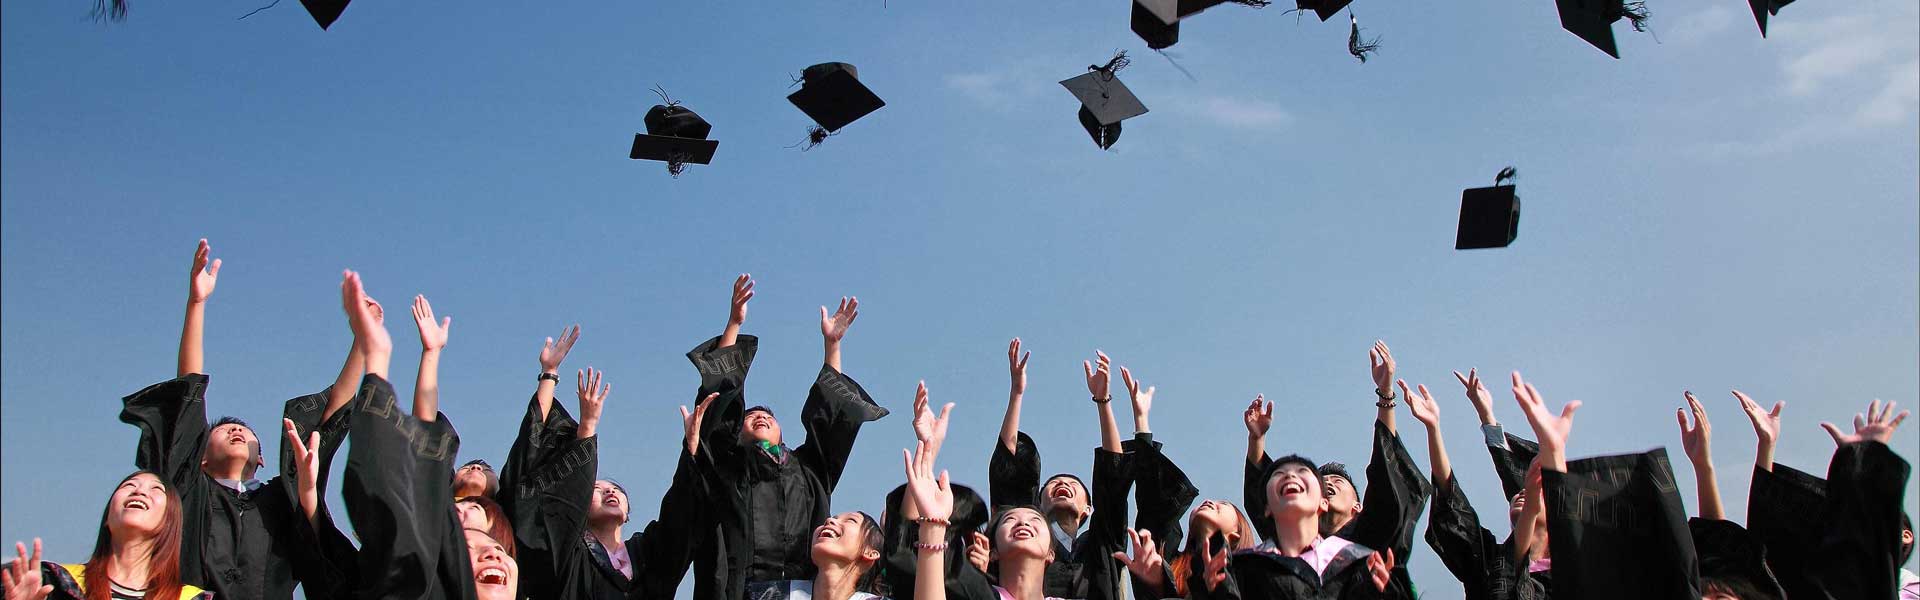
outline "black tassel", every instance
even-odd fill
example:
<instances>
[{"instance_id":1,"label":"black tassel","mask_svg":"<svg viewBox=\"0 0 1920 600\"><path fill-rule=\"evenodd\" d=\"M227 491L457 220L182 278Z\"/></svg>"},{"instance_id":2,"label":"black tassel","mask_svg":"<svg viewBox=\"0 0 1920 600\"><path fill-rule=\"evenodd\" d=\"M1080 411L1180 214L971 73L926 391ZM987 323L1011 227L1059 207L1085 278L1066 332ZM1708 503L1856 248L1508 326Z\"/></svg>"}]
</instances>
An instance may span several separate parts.
<instances>
[{"instance_id":1,"label":"black tassel","mask_svg":"<svg viewBox=\"0 0 1920 600\"><path fill-rule=\"evenodd\" d=\"M1517 179L1517 172L1514 166L1507 166L1497 173L1495 186L1508 184Z\"/></svg>"},{"instance_id":2,"label":"black tassel","mask_svg":"<svg viewBox=\"0 0 1920 600\"><path fill-rule=\"evenodd\" d=\"M97 22L110 20L114 22L122 22L126 19L128 12L127 0L95 0L94 7L89 16L93 20Z\"/></svg>"},{"instance_id":3,"label":"black tassel","mask_svg":"<svg viewBox=\"0 0 1920 600\"><path fill-rule=\"evenodd\" d=\"M1650 18L1650 13L1644 1L1623 2L1621 10L1623 16L1629 20L1631 25L1636 32L1647 32L1647 22Z\"/></svg>"},{"instance_id":4,"label":"black tassel","mask_svg":"<svg viewBox=\"0 0 1920 600\"><path fill-rule=\"evenodd\" d=\"M691 156L685 153L674 153L668 156L666 163L667 170L672 177L676 179L683 174L686 169L687 161L691 159Z\"/></svg>"},{"instance_id":5,"label":"black tassel","mask_svg":"<svg viewBox=\"0 0 1920 600\"><path fill-rule=\"evenodd\" d=\"M1377 51L1380 45L1378 37L1368 40L1362 40L1360 33L1360 29L1357 24L1357 18L1350 13L1351 31L1349 41L1349 53L1364 64L1367 60L1369 54Z\"/></svg>"},{"instance_id":6,"label":"black tassel","mask_svg":"<svg viewBox=\"0 0 1920 600\"><path fill-rule=\"evenodd\" d=\"M1254 8L1264 8L1270 5L1272 3L1267 0L1227 0L1230 2L1247 6Z\"/></svg>"},{"instance_id":7,"label":"black tassel","mask_svg":"<svg viewBox=\"0 0 1920 600\"><path fill-rule=\"evenodd\" d=\"M794 146L800 146L804 144L802 151L807 151L812 149L823 143L826 139L837 134L828 131L822 127L815 125L809 127L807 131L807 138L800 144Z\"/></svg>"},{"instance_id":8,"label":"black tassel","mask_svg":"<svg viewBox=\"0 0 1920 600\"><path fill-rule=\"evenodd\" d=\"M1116 76L1117 72L1125 68L1130 65L1131 61L1124 50L1117 52L1111 60L1104 65L1089 65L1088 70L1101 73L1104 80L1111 80Z\"/></svg>"},{"instance_id":9,"label":"black tassel","mask_svg":"<svg viewBox=\"0 0 1920 600\"><path fill-rule=\"evenodd\" d=\"M667 92L665 92L663 87L657 84L649 90L652 91L662 98L664 104L670 107L679 106L678 101L671 99Z\"/></svg>"}]
</instances>

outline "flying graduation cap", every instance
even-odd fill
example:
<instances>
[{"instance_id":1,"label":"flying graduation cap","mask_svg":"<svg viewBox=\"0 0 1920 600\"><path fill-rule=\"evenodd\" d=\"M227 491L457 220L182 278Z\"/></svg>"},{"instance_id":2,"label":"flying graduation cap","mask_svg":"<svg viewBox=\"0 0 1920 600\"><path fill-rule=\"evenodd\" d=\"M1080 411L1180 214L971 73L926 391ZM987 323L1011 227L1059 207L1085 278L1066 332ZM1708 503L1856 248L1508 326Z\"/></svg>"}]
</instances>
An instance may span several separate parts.
<instances>
[{"instance_id":1,"label":"flying graduation cap","mask_svg":"<svg viewBox=\"0 0 1920 600\"><path fill-rule=\"evenodd\" d=\"M1777 15L1780 9L1794 0L1749 0L1749 4L1763 37L1766 37L1769 15Z\"/></svg>"},{"instance_id":2,"label":"flying graduation cap","mask_svg":"<svg viewBox=\"0 0 1920 600\"><path fill-rule=\"evenodd\" d=\"M1520 201L1513 181L1517 175L1515 169L1509 166L1498 172L1495 186L1463 190L1456 242L1456 250L1506 247L1516 239L1520 210Z\"/></svg>"},{"instance_id":3,"label":"flying graduation cap","mask_svg":"<svg viewBox=\"0 0 1920 600\"><path fill-rule=\"evenodd\" d=\"M1614 58L1619 58L1612 25L1623 18L1628 18L1635 31L1645 31L1650 16L1644 1L1614 0L1556 0L1562 27Z\"/></svg>"},{"instance_id":4,"label":"flying graduation cap","mask_svg":"<svg viewBox=\"0 0 1920 600\"><path fill-rule=\"evenodd\" d=\"M653 106L644 117L647 133L635 135L630 155L630 159L641 159L667 162L668 173L677 178L683 172L686 164L709 164L717 150L718 141L706 139L712 128L710 124L692 111L666 96L665 92L655 89L665 103Z\"/></svg>"},{"instance_id":5,"label":"flying graduation cap","mask_svg":"<svg viewBox=\"0 0 1920 600\"><path fill-rule=\"evenodd\" d=\"M301 0L302 4L321 28L325 30L338 19L351 0Z\"/></svg>"},{"instance_id":6,"label":"flying graduation cap","mask_svg":"<svg viewBox=\"0 0 1920 600\"><path fill-rule=\"evenodd\" d=\"M1350 4L1353 0L1296 0L1296 11L1313 11L1324 23Z\"/></svg>"},{"instance_id":7,"label":"flying graduation cap","mask_svg":"<svg viewBox=\"0 0 1920 600\"><path fill-rule=\"evenodd\" d=\"M1121 121L1147 113L1148 109L1140 101L1117 77L1116 73L1131 62L1122 50L1105 65L1089 65L1087 73L1059 82L1082 103L1078 117L1086 131L1100 148L1108 150L1117 140L1121 131Z\"/></svg>"},{"instance_id":8,"label":"flying graduation cap","mask_svg":"<svg viewBox=\"0 0 1920 600\"><path fill-rule=\"evenodd\" d=\"M800 79L801 89L789 95L788 99L815 122L816 126L809 128L807 148L812 148L845 126L885 106L885 102L858 80L856 66L841 62L829 62L806 67Z\"/></svg>"},{"instance_id":9,"label":"flying graduation cap","mask_svg":"<svg viewBox=\"0 0 1920 600\"><path fill-rule=\"evenodd\" d=\"M1132 0L1131 28L1151 49L1160 50L1177 43L1179 21L1218 5L1230 3L1262 8L1270 4L1270 0Z\"/></svg>"}]
</instances>

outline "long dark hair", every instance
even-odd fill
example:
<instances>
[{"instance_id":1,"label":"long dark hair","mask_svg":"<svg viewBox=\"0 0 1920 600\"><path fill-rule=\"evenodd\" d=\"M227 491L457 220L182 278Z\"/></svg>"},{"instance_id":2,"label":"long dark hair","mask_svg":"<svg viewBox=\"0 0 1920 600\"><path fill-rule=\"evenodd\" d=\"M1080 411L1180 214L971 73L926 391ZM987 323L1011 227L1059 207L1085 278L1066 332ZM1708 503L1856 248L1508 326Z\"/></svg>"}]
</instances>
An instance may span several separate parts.
<instances>
[{"instance_id":1,"label":"long dark hair","mask_svg":"<svg viewBox=\"0 0 1920 600\"><path fill-rule=\"evenodd\" d=\"M1190 513L1188 520L1188 529L1191 534L1186 537L1179 555L1168 558L1166 562L1171 581L1167 582L1177 596L1183 598L1188 597L1187 588L1187 579L1193 571L1196 559L1203 565L1206 558L1201 555L1200 541L1204 538L1198 534L1195 522L1194 513ZM1238 545L1226 550L1230 552L1255 546L1258 535L1254 530L1246 513L1237 505L1231 502L1221 502L1233 510L1237 517L1236 523L1239 535ZM1223 540L1229 532L1218 532ZM1213 552L1221 551L1220 547L1212 547Z\"/></svg>"},{"instance_id":2,"label":"long dark hair","mask_svg":"<svg viewBox=\"0 0 1920 600\"><path fill-rule=\"evenodd\" d=\"M149 471L137 471L122 479L113 489L115 494L120 486L141 475L150 475L160 480L165 488L166 501L161 529L154 539L148 559L148 580L145 586L145 597L156 600L173 600L180 597L182 588L180 573L180 555L183 533L183 515L180 498L169 483L157 474ZM108 565L113 560L113 542L108 520L112 507L112 492L103 510L95 545L91 556L85 564L84 571L88 584L84 590L85 600L111 600L112 581L109 575Z\"/></svg>"}]
</instances>

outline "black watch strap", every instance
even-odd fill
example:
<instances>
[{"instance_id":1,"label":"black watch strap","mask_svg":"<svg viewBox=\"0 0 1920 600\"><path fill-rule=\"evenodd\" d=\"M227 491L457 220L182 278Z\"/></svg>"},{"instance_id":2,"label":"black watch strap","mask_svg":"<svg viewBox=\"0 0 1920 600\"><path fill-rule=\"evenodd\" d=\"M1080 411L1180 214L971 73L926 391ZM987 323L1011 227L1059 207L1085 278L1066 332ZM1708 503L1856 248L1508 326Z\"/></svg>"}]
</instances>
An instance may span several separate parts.
<instances>
[{"instance_id":1,"label":"black watch strap","mask_svg":"<svg viewBox=\"0 0 1920 600\"><path fill-rule=\"evenodd\" d=\"M537 381L551 380L558 384L561 378L555 373L541 372L537 378Z\"/></svg>"}]
</instances>

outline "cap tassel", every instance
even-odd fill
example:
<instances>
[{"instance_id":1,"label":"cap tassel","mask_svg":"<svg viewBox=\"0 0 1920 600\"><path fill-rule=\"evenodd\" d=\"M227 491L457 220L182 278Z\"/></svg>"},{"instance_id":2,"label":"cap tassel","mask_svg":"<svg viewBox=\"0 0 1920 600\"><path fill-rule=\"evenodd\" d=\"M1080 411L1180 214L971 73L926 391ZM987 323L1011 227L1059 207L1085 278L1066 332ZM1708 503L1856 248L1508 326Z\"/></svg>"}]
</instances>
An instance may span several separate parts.
<instances>
[{"instance_id":1,"label":"cap tassel","mask_svg":"<svg viewBox=\"0 0 1920 600\"><path fill-rule=\"evenodd\" d=\"M820 145L828 138L838 134L830 132L818 125L814 125L808 127L806 140L786 147L791 148L800 147L803 152L810 150Z\"/></svg>"},{"instance_id":2,"label":"cap tassel","mask_svg":"<svg viewBox=\"0 0 1920 600\"><path fill-rule=\"evenodd\" d=\"M1507 166L1497 173L1495 184L1497 186L1506 185L1510 184L1517 179L1517 172L1515 167L1511 166Z\"/></svg>"},{"instance_id":3,"label":"cap tassel","mask_svg":"<svg viewBox=\"0 0 1920 600\"><path fill-rule=\"evenodd\" d=\"M1268 0L1228 0L1229 2L1243 5L1258 9L1260 8L1264 8L1272 4L1272 2Z\"/></svg>"},{"instance_id":4,"label":"cap tassel","mask_svg":"<svg viewBox=\"0 0 1920 600\"><path fill-rule=\"evenodd\" d=\"M255 14L274 7L281 1L279 0L273 0L273 2L255 9L237 18L236 20L243 20Z\"/></svg>"},{"instance_id":5,"label":"cap tassel","mask_svg":"<svg viewBox=\"0 0 1920 600\"><path fill-rule=\"evenodd\" d=\"M96 21L110 20L116 22L122 22L126 19L128 12L127 0L95 0L93 9L90 14L91 18Z\"/></svg>"},{"instance_id":6,"label":"cap tassel","mask_svg":"<svg viewBox=\"0 0 1920 600\"><path fill-rule=\"evenodd\" d=\"M1126 51L1122 50L1117 52L1105 65L1089 65L1087 70L1100 73L1101 75L1100 79L1104 81L1110 81L1114 79L1118 71L1125 68L1131 64L1131 60L1127 55Z\"/></svg>"},{"instance_id":7,"label":"cap tassel","mask_svg":"<svg viewBox=\"0 0 1920 600\"><path fill-rule=\"evenodd\" d=\"M1357 18L1349 11L1351 26L1349 42L1349 53L1364 64L1368 59L1368 55L1377 51L1380 46L1378 37L1368 40L1363 40L1360 34L1360 29L1357 24Z\"/></svg>"},{"instance_id":8,"label":"cap tassel","mask_svg":"<svg viewBox=\"0 0 1920 600\"><path fill-rule=\"evenodd\" d=\"M1647 22L1650 18L1650 13L1644 1L1623 2L1621 9L1622 16L1628 19L1635 32L1644 32L1648 30Z\"/></svg>"},{"instance_id":9,"label":"cap tassel","mask_svg":"<svg viewBox=\"0 0 1920 600\"><path fill-rule=\"evenodd\" d=\"M683 174L686 169L687 162L693 157L690 154L682 152L677 152L669 155L666 162L666 166L667 170L672 177L676 179Z\"/></svg>"}]
</instances>

